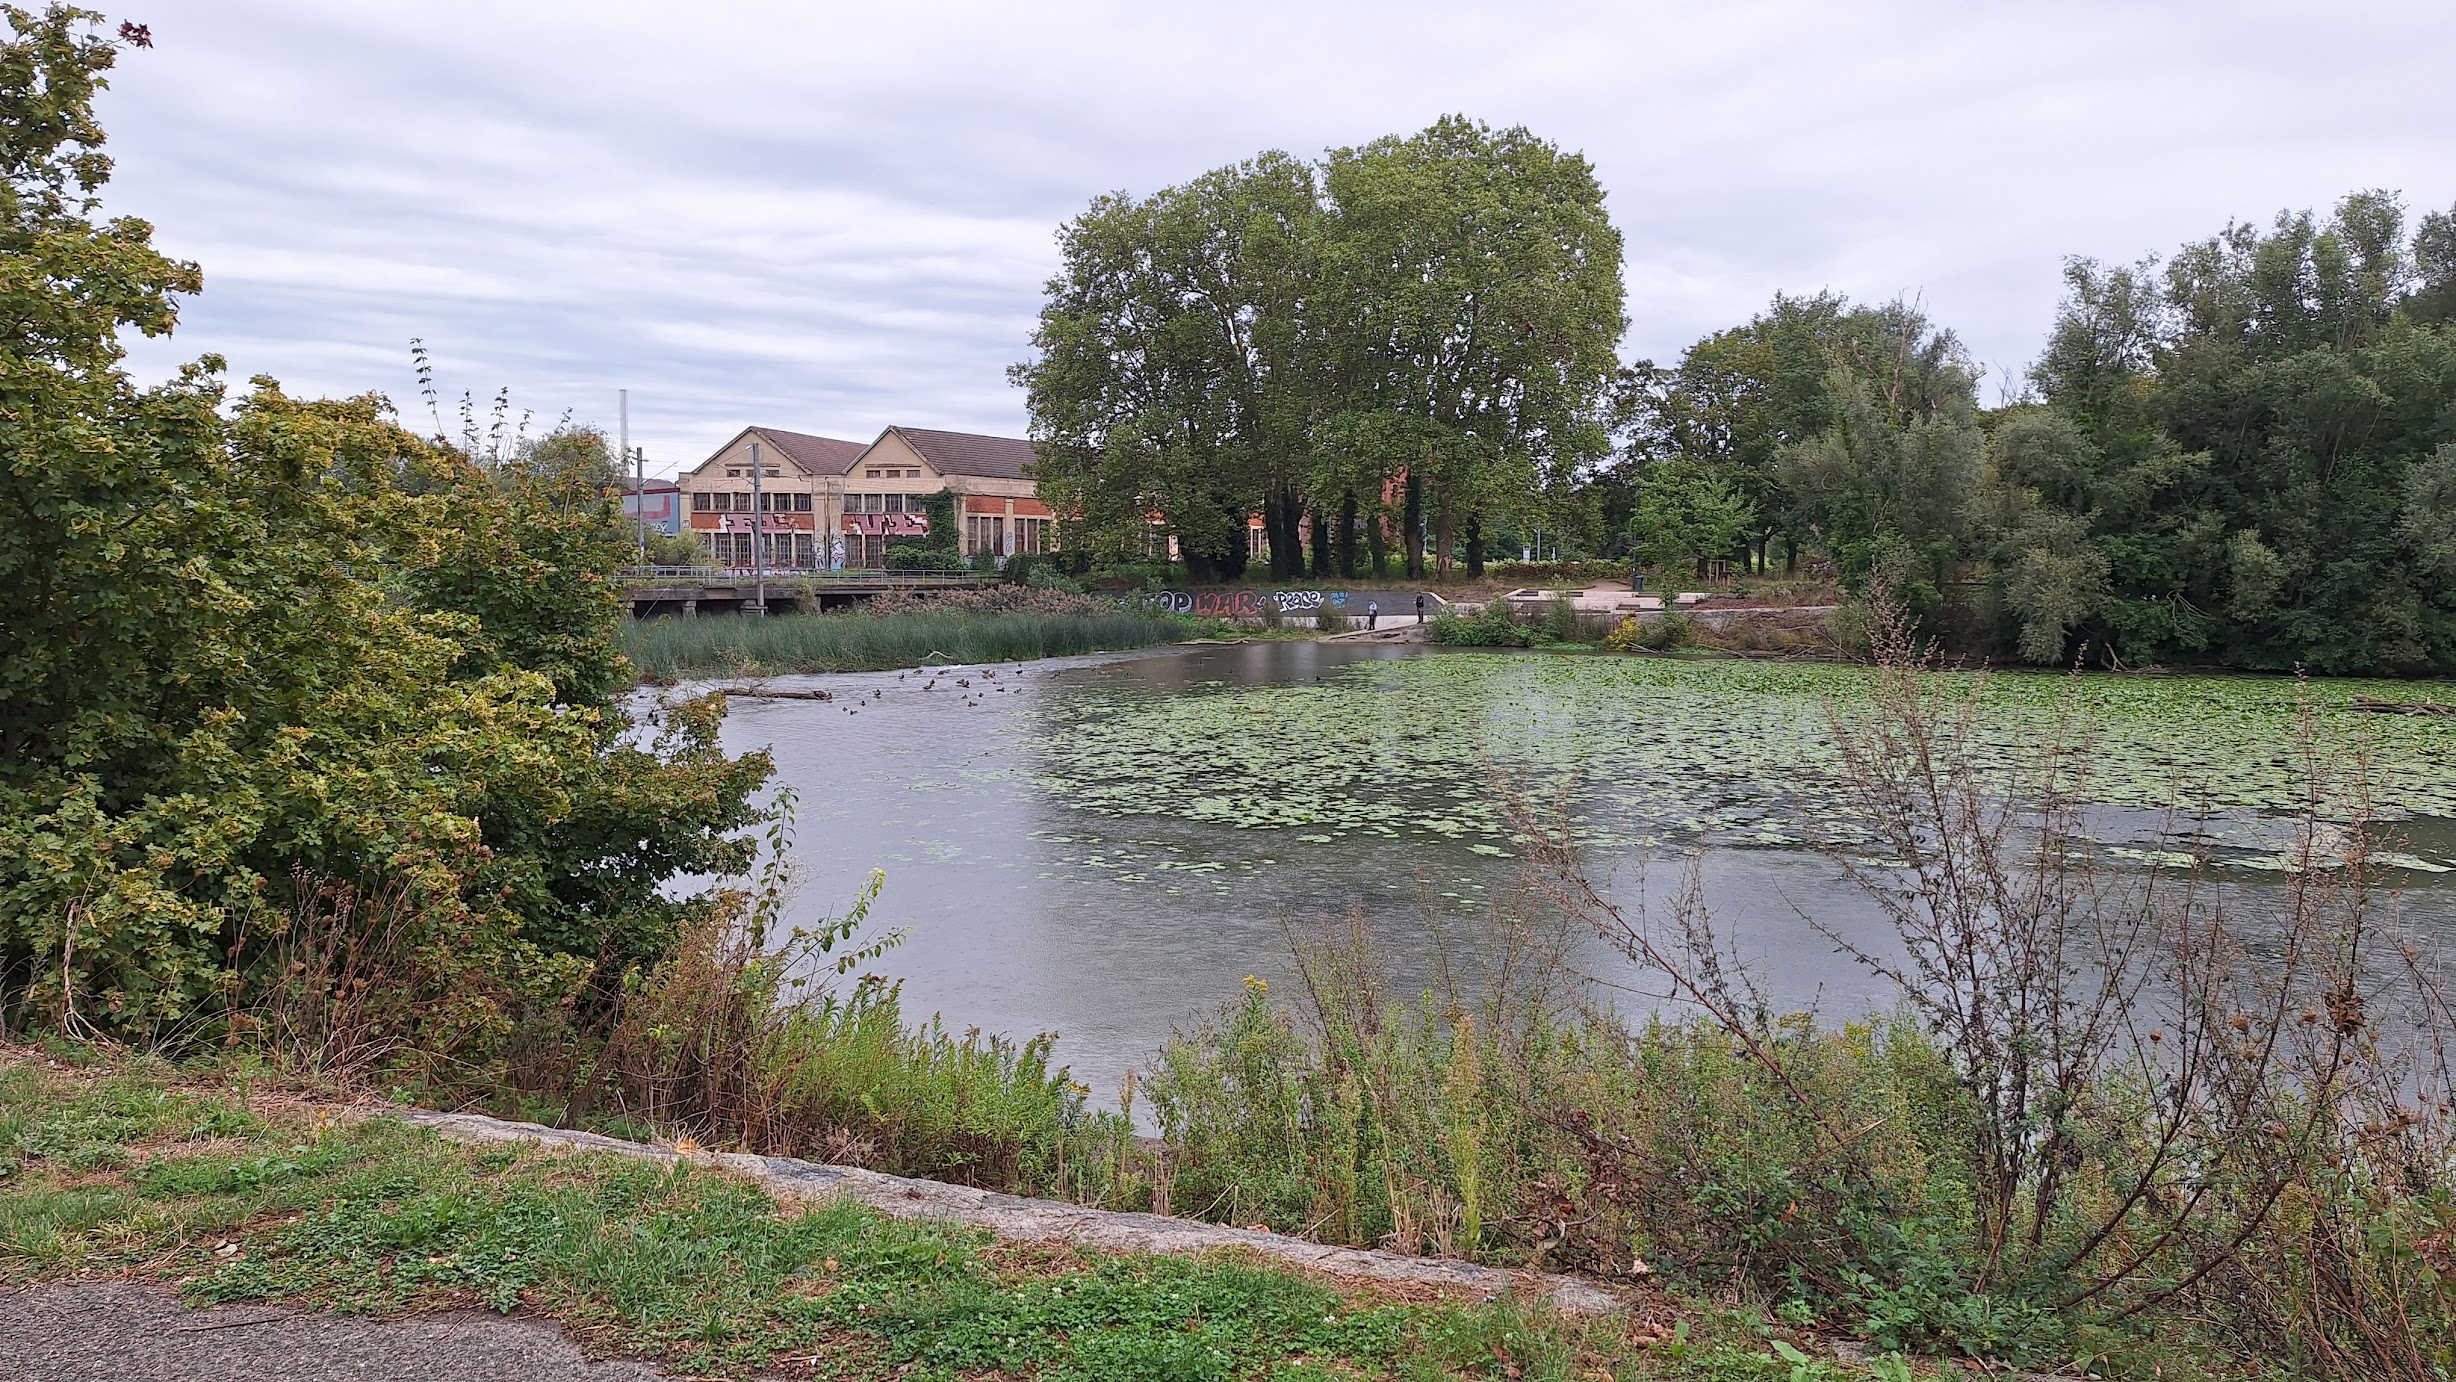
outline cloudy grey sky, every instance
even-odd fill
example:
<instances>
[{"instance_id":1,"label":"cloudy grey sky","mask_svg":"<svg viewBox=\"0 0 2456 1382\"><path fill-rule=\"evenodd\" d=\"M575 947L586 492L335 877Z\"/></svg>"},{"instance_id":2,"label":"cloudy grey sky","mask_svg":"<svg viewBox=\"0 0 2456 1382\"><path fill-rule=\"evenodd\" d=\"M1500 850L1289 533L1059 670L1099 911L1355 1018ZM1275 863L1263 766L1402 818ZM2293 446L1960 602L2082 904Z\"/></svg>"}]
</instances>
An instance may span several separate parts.
<instances>
[{"instance_id":1,"label":"cloudy grey sky","mask_svg":"<svg viewBox=\"0 0 2456 1382\"><path fill-rule=\"evenodd\" d=\"M208 349L303 393L388 392L423 429L406 342L426 339L444 385L611 424L617 387L632 390L632 430L658 470L695 462L746 422L865 439L890 422L1020 434L1024 410L1002 371L1023 354L1059 223L1103 191L1145 192L1272 146L1312 156L1461 111L1496 125L1521 123L1594 161L1627 244L1631 356L1670 360L1701 334L1744 320L1779 290L1918 295L1992 367L2016 372L2035 356L2056 300L2062 255L2131 259L2285 207L2323 207L2356 187L2400 188L2416 211L2456 204L2456 6L2443 1L2025 3L1726 0L1714 4L1273 0L1233 3L533 3L526 0L114 0L158 45L125 57L103 106L119 168L110 208L153 220L164 248L203 264L207 287L171 344L140 347L132 367L151 378Z\"/></svg>"}]
</instances>

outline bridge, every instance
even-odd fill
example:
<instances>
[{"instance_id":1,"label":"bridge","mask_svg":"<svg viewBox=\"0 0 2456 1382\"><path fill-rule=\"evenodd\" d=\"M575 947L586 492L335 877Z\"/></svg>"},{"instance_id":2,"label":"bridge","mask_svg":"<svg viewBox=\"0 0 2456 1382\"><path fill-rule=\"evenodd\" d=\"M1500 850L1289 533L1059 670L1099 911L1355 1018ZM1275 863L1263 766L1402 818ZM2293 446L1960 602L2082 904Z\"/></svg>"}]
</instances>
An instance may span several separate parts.
<instances>
[{"instance_id":1,"label":"bridge","mask_svg":"<svg viewBox=\"0 0 2456 1382\"><path fill-rule=\"evenodd\" d=\"M768 572L765 584L766 612L819 611L848 607L887 594L992 588L1001 582L996 574L789 570ZM638 618L758 612L758 585L752 573L730 569L691 567L631 567L617 573L617 581L631 614Z\"/></svg>"}]
</instances>

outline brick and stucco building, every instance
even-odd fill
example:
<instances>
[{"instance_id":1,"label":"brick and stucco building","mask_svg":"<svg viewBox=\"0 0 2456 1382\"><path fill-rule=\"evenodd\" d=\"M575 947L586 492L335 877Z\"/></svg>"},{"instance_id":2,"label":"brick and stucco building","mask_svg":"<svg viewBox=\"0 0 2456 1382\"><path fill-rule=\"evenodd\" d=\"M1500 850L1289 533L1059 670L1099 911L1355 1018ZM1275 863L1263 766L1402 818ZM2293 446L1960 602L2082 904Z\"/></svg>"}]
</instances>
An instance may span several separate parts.
<instances>
[{"instance_id":1,"label":"brick and stucco building","mask_svg":"<svg viewBox=\"0 0 2456 1382\"><path fill-rule=\"evenodd\" d=\"M759 427L746 428L697 468L678 477L687 529L703 537L716 564L742 568L753 564L752 542L764 536L769 567L779 570L867 569L882 566L889 543L928 533L926 497L944 491L952 493L960 525L958 548L966 557L984 553L997 557L1054 550L1052 517L1026 473L1034 455L1029 441L891 425L869 444ZM756 448L761 511L753 511L751 470Z\"/></svg>"}]
</instances>

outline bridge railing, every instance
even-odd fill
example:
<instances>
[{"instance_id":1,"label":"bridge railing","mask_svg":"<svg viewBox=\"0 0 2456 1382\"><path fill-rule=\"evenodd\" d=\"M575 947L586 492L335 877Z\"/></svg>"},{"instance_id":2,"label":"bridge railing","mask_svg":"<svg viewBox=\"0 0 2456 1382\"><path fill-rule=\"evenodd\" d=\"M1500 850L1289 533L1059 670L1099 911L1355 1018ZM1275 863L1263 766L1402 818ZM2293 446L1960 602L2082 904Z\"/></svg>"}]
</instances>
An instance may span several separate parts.
<instances>
[{"instance_id":1,"label":"bridge railing","mask_svg":"<svg viewBox=\"0 0 2456 1382\"><path fill-rule=\"evenodd\" d=\"M690 580L723 579L727 573L721 568L706 566L678 566L651 565L647 566L626 566L617 571L618 578L629 580L671 579Z\"/></svg>"},{"instance_id":2,"label":"bridge railing","mask_svg":"<svg viewBox=\"0 0 2456 1382\"><path fill-rule=\"evenodd\" d=\"M765 574L769 582L804 582L873 585L884 583L928 585L939 584L969 585L994 583L1002 579L995 572L946 572L867 569L839 570L770 567ZM635 582L655 582L743 584L755 580L755 572L746 568L724 568L709 566L651 566L627 566L617 570L617 579Z\"/></svg>"}]
</instances>

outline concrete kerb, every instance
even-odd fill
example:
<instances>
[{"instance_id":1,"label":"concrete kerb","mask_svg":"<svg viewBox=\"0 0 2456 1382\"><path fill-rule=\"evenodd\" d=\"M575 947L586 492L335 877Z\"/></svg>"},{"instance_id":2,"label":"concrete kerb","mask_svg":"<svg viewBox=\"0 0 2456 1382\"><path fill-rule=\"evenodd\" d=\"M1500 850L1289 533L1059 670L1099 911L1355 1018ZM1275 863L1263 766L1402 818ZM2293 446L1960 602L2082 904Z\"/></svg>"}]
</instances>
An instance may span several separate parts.
<instances>
[{"instance_id":1,"label":"concrete kerb","mask_svg":"<svg viewBox=\"0 0 2456 1382\"><path fill-rule=\"evenodd\" d=\"M670 1163L684 1159L742 1174L780 1198L804 1200L850 1199L896 1217L950 1221L983 1228L1009 1240L1066 1243L1120 1253L1191 1255L1230 1248L1335 1277L1456 1290L1492 1299L1516 1294L1538 1298L1565 1314L1592 1315L1609 1312L1624 1303L1614 1293L1589 1281L1555 1274L1503 1270L1450 1259L1415 1257L1385 1251L1327 1246L1271 1232L1227 1227L1153 1214L1111 1211L845 1167L740 1153L686 1153L594 1134L469 1114L406 1110L396 1115L452 1141L471 1143L526 1142Z\"/></svg>"}]
</instances>

